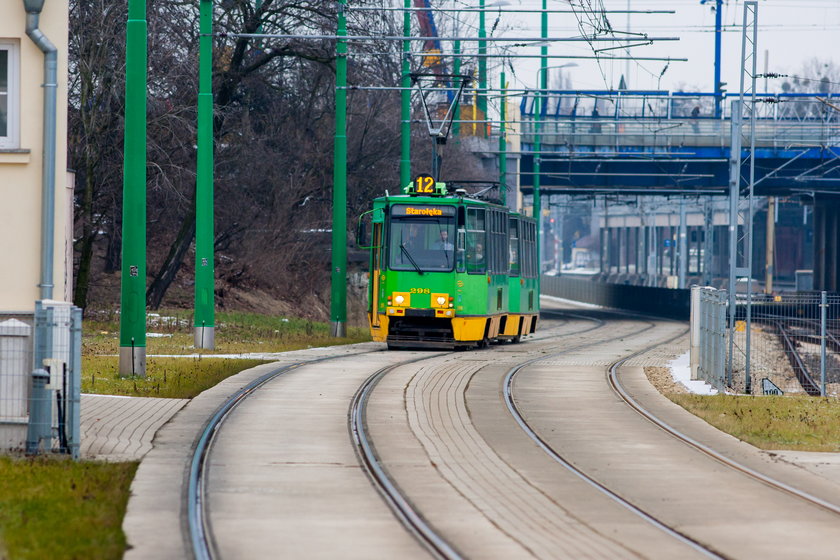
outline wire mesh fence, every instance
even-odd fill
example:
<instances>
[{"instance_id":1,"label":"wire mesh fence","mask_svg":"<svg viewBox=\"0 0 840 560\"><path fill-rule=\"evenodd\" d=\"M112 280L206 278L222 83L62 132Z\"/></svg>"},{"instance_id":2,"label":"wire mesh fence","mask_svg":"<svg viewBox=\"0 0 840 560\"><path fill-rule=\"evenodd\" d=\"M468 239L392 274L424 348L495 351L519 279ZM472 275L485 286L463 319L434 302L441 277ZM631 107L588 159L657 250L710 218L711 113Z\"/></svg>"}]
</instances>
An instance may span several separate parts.
<instances>
[{"instance_id":1,"label":"wire mesh fence","mask_svg":"<svg viewBox=\"0 0 840 560\"><path fill-rule=\"evenodd\" d=\"M726 292L708 287L699 289L696 312L697 326L692 321L692 327L697 329L697 345L699 352L696 377L706 381L719 391L723 391L727 383L725 372L726 342L726 311L727 307Z\"/></svg>"},{"instance_id":2,"label":"wire mesh fence","mask_svg":"<svg viewBox=\"0 0 840 560\"><path fill-rule=\"evenodd\" d=\"M0 317L0 448L10 450L23 449L26 436L28 417L28 405L29 387L32 364L33 327L34 321L32 314L2 313Z\"/></svg>"},{"instance_id":3,"label":"wire mesh fence","mask_svg":"<svg viewBox=\"0 0 840 560\"><path fill-rule=\"evenodd\" d=\"M801 293L777 296L752 295L748 313L747 295L739 295L736 303L734 327L731 331L720 321L728 292L711 288L701 288L699 307L695 311L700 327L697 376L720 388L724 386L734 392L758 395L801 394L816 396L840 396L840 296L823 293ZM718 344L725 339L725 364L720 363L721 350Z\"/></svg>"},{"instance_id":4,"label":"wire mesh fence","mask_svg":"<svg viewBox=\"0 0 840 560\"><path fill-rule=\"evenodd\" d=\"M11 451L24 450L28 453L53 452L67 453L78 459L80 444L81 331L81 310L65 302L37 302L34 315L0 315L0 449Z\"/></svg>"}]
</instances>

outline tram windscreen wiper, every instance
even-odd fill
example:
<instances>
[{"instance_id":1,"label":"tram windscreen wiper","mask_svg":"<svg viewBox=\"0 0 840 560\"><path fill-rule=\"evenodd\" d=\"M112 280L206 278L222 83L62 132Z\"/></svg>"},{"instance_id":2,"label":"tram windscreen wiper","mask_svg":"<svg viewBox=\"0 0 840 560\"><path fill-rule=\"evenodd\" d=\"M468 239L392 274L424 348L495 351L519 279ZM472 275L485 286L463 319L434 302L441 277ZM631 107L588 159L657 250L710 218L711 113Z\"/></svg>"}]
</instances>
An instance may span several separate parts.
<instances>
[{"instance_id":1,"label":"tram windscreen wiper","mask_svg":"<svg viewBox=\"0 0 840 560\"><path fill-rule=\"evenodd\" d=\"M400 248L405 254L408 258L411 263L415 268L420 275L423 275L423 272L411 255L407 248L405 247L404 243L400 243Z\"/></svg>"}]
</instances>

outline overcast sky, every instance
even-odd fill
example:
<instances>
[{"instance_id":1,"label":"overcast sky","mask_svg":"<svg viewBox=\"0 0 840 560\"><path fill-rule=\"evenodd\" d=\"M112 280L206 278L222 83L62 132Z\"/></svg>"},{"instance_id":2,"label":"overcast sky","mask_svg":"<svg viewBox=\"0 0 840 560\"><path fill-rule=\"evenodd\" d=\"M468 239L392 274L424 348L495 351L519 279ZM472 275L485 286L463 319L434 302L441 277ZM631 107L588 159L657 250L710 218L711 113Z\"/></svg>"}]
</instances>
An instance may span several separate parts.
<instances>
[{"instance_id":1,"label":"overcast sky","mask_svg":"<svg viewBox=\"0 0 840 560\"><path fill-rule=\"evenodd\" d=\"M630 32L646 32L649 36L678 37L678 42L666 42L630 49L633 56L687 58L688 62L672 62L659 80L666 62L630 62L628 84L631 89L678 89L713 91L715 0L701 5L700 0L629 0L630 9L676 10L676 14L662 15L634 14L630 16ZM816 57L826 61L840 58L840 0L759 0L758 72L763 74L766 55L770 72L802 75L803 64ZM727 0L723 9L723 53L722 78L729 92L738 92L744 1ZM594 89L617 88L620 76L628 70L626 61L607 61L550 59L549 66L574 63L578 66L563 69L576 89ZM512 37L540 35L540 14L502 14L503 21L513 28L504 33ZM580 35L575 16L570 14L549 14L549 36L572 37ZM534 87L539 59L530 59L515 62L515 76L510 83L511 88ZM569 55L593 55L588 45L577 43L552 43L548 54ZM540 0L506 0L506 8L540 8ZM628 21L625 14L609 14L610 22L614 30L627 30ZM628 0L601 0L606 9L627 9ZM549 0L549 9L569 9L569 0ZM780 91L781 80L770 80L767 89L771 92ZM573 0L576 5L599 5L598 0ZM520 49L516 52L539 55L539 48ZM491 28L497 16L488 14L487 27ZM762 93L765 87L760 82L758 89ZM496 2L487 0L488 5Z\"/></svg>"}]
</instances>

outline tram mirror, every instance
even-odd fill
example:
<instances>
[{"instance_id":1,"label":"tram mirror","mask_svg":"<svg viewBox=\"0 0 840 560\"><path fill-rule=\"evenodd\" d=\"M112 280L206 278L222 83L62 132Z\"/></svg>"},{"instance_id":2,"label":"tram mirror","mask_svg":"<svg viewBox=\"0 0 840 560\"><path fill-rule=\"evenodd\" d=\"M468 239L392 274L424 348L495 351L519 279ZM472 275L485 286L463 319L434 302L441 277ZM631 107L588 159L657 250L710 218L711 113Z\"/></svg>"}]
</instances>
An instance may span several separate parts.
<instances>
[{"instance_id":1,"label":"tram mirror","mask_svg":"<svg viewBox=\"0 0 840 560\"><path fill-rule=\"evenodd\" d=\"M361 217L357 225L356 238L356 242L358 246L365 246L369 245L369 241L367 238L367 229L365 223Z\"/></svg>"},{"instance_id":2,"label":"tram mirror","mask_svg":"<svg viewBox=\"0 0 840 560\"><path fill-rule=\"evenodd\" d=\"M363 213L359 218L356 229L356 246L362 249L369 249L373 248L381 243L381 239L371 239L371 232L374 230L373 225L382 214L380 208Z\"/></svg>"}]
</instances>

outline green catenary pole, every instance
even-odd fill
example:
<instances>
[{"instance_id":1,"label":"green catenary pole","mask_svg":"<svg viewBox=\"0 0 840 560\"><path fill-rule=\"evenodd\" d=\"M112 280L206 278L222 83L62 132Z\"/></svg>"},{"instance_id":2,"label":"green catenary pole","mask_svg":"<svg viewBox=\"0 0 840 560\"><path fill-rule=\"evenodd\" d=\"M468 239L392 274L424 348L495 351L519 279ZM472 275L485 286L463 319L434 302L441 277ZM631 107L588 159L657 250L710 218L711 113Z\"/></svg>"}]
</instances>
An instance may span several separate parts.
<instances>
[{"instance_id":1,"label":"green catenary pole","mask_svg":"<svg viewBox=\"0 0 840 560\"><path fill-rule=\"evenodd\" d=\"M487 72L486 41L481 40L478 45L479 61L478 60L479 78L479 88L478 107L481 116L479 118L487 120L487 99L486 95L487 85ZM486 36L485 17L485 0L480 0L479 5L480 10L479 15L479 38L483 40ZM483 137L486 136L486 126L482 124L482 128L479 136Z\"/></svg>"},{"instance_id":2,"label":"green catenary pole","mask_svg":"<svg viewBox=\"0 0 840 560\"><path fill-rule=\"evenodd\" d=\"M460 54L461 44L460 40L455 40L453 46L454 61L453 72L454 75L459 76L461 71L461 59ZM452 130L453 137L457 139L460 135L460 117L461 111L460 104L460 100L455 106L454 111ZM459 88L460 82L454 86Z\"/></svg>"},{"instance_id":3,"label":"green catenary pole","mask_svg":"<svg viewBox=\"0 0 840 560\"><path fill-rule=\"evenodd\" d=\"M146 364L146 315L145 310L146 272L146 91L147 69L147 29L145 0L129 0L126 36L126 85L124 139L124 175L122 241L120 339L119 372L122 376L134 375L145 376Z\"/></svg>"},{"instance_id":4,"label":"green catenary pole","mask_svg":"<svg viewBox=\"0 0 840 560\"><path fill-rule=\"evenodd\" d=\"M346 122L347 48L346 39L338 39L336 50L336 104L334 154L334 181L333 204L331 285L331 337L346 337L346 265L347 261L346 242L346 178L347 156ZM341 37L346 36L346 0L339 0L337 35Z\"/></svg>"},{"instance_id":5,"label":"green catenary pole","mask_svg":"<svg viewBox=\"0 0 840 560\"><path fill-rule=\"evenodd\" d=\"M411 168L410 155L411 137L410 120L411 116L410 109L411 88L410 71L410 41L406 39L403 43L402 78L401 107L401 148L400 171L400 191L411 182ZM404 0L405 9L403 19L403 35L407 38L411 36L411 0Z\"/></svg>"},{"instance_id":6,"label":"green catenary pole","mask_svg":"<svg viewBox=\"0 0 840 560\"><path fill-rule=\"evenodd\" d=\"M214 194L213 171L213 105L212 82L212 25L213 5L212 0L200 0L199 83L197 137L196 201L196 243L195 280L194 348L214 349L215 345L214 310L214 286L215 282L214 261Z\"/></svg>"},{"instance_id":7,"label":"green catenary pole","mask_svg":"<svg viewBox=\"0 0 840 560\"><path fill-rule=\"evenodd\" d=\"M544 102L543 95L547 88L547 60L548 46L544 44L541 48L541 61L539 85L540 93L536 96L539 101L536 108L535 137L534 174L534 216L537 221L538 280L542 271L543 255L543 249L542 245L543 235L542 229L543 225L541 210L540 176L541 170L541 142L540 137L541 119ZM545 41L548 37L548 21L547 6L547 0L542 0L541 27L541 38Z\"/></svg>"},{"instance_id":8,"label":"green catenary pole","mask_svg":"<svg viewBox=\"0 0 840 560\"><path fill-rule=\"evenodd\" d=\"M507 177L506 138L506 99L504 91L506 86L505 81L505 71L500 72L500 88L502 92L500 103L500 124L499 147L499 182L500 198L503 204L507 207L507 187L506 183Z\"/></svg>"}]
</instances>

